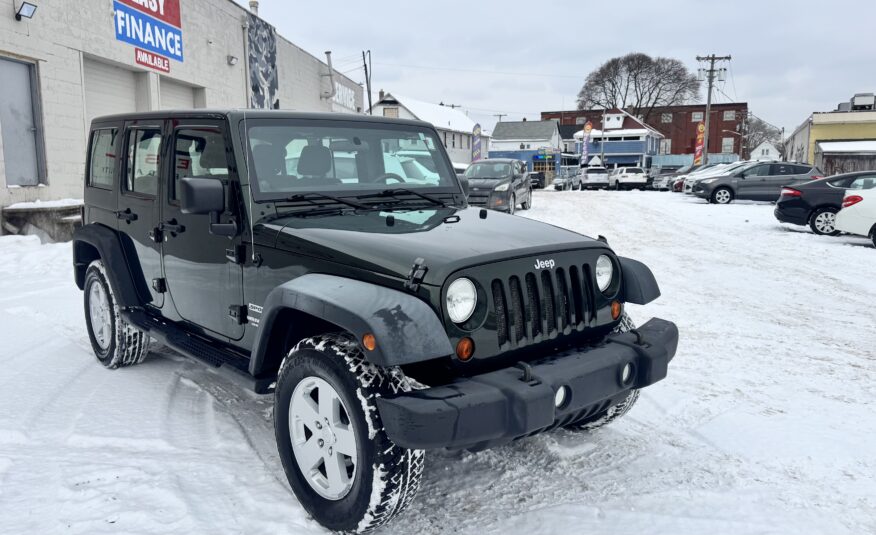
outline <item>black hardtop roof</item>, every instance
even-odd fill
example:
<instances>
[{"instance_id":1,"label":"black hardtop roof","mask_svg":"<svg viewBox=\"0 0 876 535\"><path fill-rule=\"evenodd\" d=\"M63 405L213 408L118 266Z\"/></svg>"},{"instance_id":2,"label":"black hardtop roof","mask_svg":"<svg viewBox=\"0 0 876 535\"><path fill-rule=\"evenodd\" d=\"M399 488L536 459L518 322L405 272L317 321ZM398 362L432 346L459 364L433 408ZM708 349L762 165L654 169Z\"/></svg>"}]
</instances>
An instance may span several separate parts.
<instances>
[{"instance_id":1,"label":"black hardtop roof","mask_svg":"<svg viewBox=\"0 0 876 535\"><path fill-rule=\"evenodd\" d=\"M244 118L251 119L281 119L343 121L370 123L382 123L432 127L431 123L415 120L387 118L378 116L342 113L320 112L299 112L276 110L241 109L206 109L164 110L118 114L98 117L93 119L93 123L100 123L156 119L160 120L175 119L226 119L233 122Z\"/></svg>"}]
</instances>

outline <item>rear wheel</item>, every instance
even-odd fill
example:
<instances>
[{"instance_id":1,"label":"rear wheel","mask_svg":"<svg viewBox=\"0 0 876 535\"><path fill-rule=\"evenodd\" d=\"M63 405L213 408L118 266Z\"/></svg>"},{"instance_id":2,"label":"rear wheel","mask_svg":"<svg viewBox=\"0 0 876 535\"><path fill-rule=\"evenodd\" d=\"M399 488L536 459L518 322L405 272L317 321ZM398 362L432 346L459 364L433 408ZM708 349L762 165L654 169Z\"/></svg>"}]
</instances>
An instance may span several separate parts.
<instances>
[{"instance_id":1,"label":"rear wheel","mask_svg":"<svg viewBox=\"0 0 876 535\"><path fill-rule=\"evenodd\" d=\"M411 390L413 385L398 368L382 368L367 362L360 346L353 338L343 334L329 334L303 340L286 357L279 373L275 395L274 420L278 450L289 483L303 507L321 524L332 531L364 533L383 525L407 507L418 489L424 463L424 451L397 447L385 434L376 402L378 397Z\"/></svg>"},{"instance_id":2,"label":"rear wheel","mask_svg":"<svg viewBox=\"0 0 876 535\"><path fill-rule=\"evenodd\" d=\"M712 193L711 198L712 202L716 204L728 204L734 199L733 192L729 188L723 187L717 189Z\"/></svg>"},{"instance_id":3,"label":"rear wheel","mask_svg":"<svg viewBox=\"0 0 876 535\"><path fill-rule=\"evenodd\" d=\"M840 233L835 228L837 209L833 207L824 207L816 210L811 214L809 222L810 227L813 232L820 235L836 235Z\"/></svg>"},{"instance_id":4,"label":"rear wheel","mask_svg":"<svg viewBox=\"0 0 876 535\"><path fill-rule=\"evenodd\" d=\"M565 426L567 429L588 431L597 429L609 424L614 421L623 416L631 409L638 399L639 395L639 390L633 388L626 397L618 403L600 412L573 422ZM612 332L617 333L621 333L628 332L635 329L635 324L625 311L622 316L621 321Z\"/></svg>"}]
</instances>

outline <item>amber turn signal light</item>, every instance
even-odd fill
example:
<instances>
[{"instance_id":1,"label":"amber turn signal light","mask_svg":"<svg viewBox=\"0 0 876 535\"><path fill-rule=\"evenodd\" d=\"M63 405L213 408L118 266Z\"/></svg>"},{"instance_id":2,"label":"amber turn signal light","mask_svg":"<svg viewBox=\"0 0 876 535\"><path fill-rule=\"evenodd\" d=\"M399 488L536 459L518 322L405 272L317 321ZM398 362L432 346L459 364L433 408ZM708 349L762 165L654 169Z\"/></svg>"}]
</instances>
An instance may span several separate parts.
<instances>
[{"instance_id":1,"label":"amber turn signal light","mask_svg":"<svg viewBox=\"0 0 876 535\"><path fill-rule=\"evenodd\" d=\"M370 333L368 333L363 336L362 340L362 344L365 349L369 351L374 351L376 348L376 339L374 335Z\"/></svg>"},{"instance_id":2,"label":"amber turn signal light","mask_svg":"<svg viewBox=\"0 0 876 535\"><path fill-rule=\"evenodd\" d=\"M618 301L613 301L611 304L611 313L613 320L617 320L620 316L622 311L622 304Z\"/></svg>"},{"instance_id":3,"label":"amber turn signal light","mask_svg":"<svg viewBox=\"0 0 876 535\"><path fill-rule=\"evenodd\" d=\"M468 337L464 337L457 342L456 351L457 357L462 361L468 361L473 356L474 350L474 343L472 339Z\"/></svg>"}]
</instances>

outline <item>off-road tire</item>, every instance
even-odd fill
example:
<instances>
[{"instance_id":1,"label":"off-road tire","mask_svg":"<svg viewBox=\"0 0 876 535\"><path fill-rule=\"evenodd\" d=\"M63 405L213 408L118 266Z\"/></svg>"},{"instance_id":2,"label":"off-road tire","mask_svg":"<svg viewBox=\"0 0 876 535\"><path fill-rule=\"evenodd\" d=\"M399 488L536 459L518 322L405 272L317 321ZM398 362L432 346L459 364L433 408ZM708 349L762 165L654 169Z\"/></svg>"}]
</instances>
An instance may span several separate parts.
<instances>
[{"instance_id":1,"label":"off-road tire","mask_svg":"<svg viewBox=\"0 0 876 535\"><path fill-rule=\"evenodd\" d=\"M120 315L120 310L112 288L106 276L106 268L101 260L95 260L87 268L85 277L83 302L87 329L91 344L96 357L107 368L113 369L135 365L143 361L148 353L150 338L148 334L127 323ZM96 326L92 324L92 317L90 313L90 307L92 296L92 289L93 285L99 285L105 295L108 302L109 315L109 344L104 349L98 341L95 331Z\"/></svg>"},{"instance_id":2,"label":"off-road tire","mask_svg":"<svg viewBox=\"0 0 876 535\"><path fill-rule=\"evenodd\" d=\"M730 188L724 187L720 187L713 191L710 197L711 203L716 204L730 204L734 200L735 196L733 192ZM725 192L730 195L725 196L720 194L719 192Z\"/></svg>"},{"instance_id":3,"label":"off-road tire","mask_svg":"<svg viewBox=\"0 0 876 535\"><path fill-rule=\"evenodd\" d=\"M596 414L571 423L565 426L568 429L590 431L606 426L626 414L635 404L639 396L639 389L633 389L625 399L615 405L608 407L607 409ZM622 316L621 321L613 330L614 333L623 333L635 329L635 324L625 311Z\"/></svg>"},{"instance_id":4,"label":"off-road tire","mask_svg":"<svg viewBox=\"0 0 876 535\"><path fill-rule=\"evenodd\" d=\"M292 349L281 365L275 393L274 420L278 450L288 480L301 504L315 520L332 531L350 533L366 533L384 525L408 506L418 490L424 465L425 451L400 448L386 436L376 403L378 397L422 387L417 383L407 379L399 367L383 368L367 362L359 343L347 334L325 334L303 340ZM294 457L289 430L290 397L298 383L308 377L317 377L329 383L339 395L346 408L356 440L357 464L349 493L337 500L330 500L320 496L303 476Z\"/></svg>"},{"instance_id":5,"label":"off-road tire","mask_svg":"<svg viewBox=\"0 0 876 535\"><path fill-rule=\"evenodd\" d=\"M835 215L840 211L834 207L823 207L813 211L809 219L809 225L811 229L815 234L822 235L836 236L841 232L835 229ZM826 222L819 222L819 217L826 214L834 214L833 225L833 231L825 232L819 229L819 223L823 226Z\"/></svg>"}]
</instances>

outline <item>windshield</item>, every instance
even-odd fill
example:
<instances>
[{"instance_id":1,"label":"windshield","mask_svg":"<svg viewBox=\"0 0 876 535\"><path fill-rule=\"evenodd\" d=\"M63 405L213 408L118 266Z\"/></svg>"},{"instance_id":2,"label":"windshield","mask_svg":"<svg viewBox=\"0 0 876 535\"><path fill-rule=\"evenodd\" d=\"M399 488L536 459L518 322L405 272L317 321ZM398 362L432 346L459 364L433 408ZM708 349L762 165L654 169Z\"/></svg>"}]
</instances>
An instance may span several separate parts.
<instances>
[{"instance_id":1,"label":"windshield","mask_svg":"<svg viewBox=\"0 0 876 535\"><path fill-rule=\"evenodd\" d=\"M257 200L275 200L306 192L319 191L337 194L387 190L386 186L452 192L458 191L458 182L435 134L431 129L408 125L343 121L276 119L248 121L249 170L258 191Z\"/></svg>"},{"instance_id":2,"label":"windshield","mask_svg":"<svg viewBox=\"0 0 876 535\"><path fill-rule=\"evenodd\" d=\"M465 171L465 176L468 178L485 179L502 179L507 178L510 173L511 167L509 163L496 163L482 162L473 164Z\"/></svg>"},{"instance_id":3,"label":"windshield","mask_svg":"<svg viewBox=\"0 0 876 535\"><path fill-rule=\"evenodd\" d=\"M636 173L634 174L639 174L643 173L643 170L640 168L627 168L626 171L626 173L631 174Z\"/></svg>"}]
</instances>

